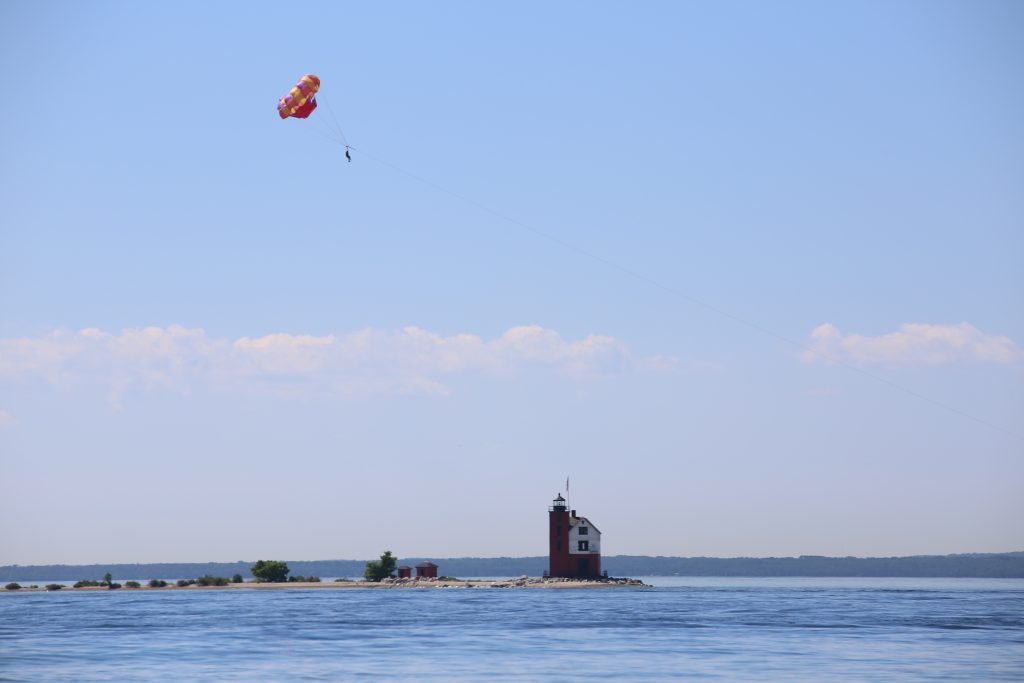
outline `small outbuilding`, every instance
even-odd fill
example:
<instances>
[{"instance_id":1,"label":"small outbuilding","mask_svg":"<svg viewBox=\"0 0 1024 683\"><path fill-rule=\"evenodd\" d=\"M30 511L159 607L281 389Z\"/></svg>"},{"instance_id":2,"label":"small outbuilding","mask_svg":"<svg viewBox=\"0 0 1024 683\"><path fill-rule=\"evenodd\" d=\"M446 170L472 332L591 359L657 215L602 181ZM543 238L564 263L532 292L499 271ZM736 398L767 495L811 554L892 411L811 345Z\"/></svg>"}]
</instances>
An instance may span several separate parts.
<instances>
[{"instance_id":1,"label":"small outbuilding","mask_svg":"<svg viewBox=\"0 0 1024 683\"><path fill-rule=\"evenodd\" d=\"M416 565L416 578L436 578L437 576L438 565L428 561L426 561Z\"/></svg>"},{"instance_id":2,"label":"small outbuilding","mask_svg":"<svg viewBox=\"0 0 1024 683\"><path fill-rule=\"evenodd\" d=\"M401 565L396 568L398 578L411 578L412 572L412 567L405 565Z\"/></svg>"}]
</instances>

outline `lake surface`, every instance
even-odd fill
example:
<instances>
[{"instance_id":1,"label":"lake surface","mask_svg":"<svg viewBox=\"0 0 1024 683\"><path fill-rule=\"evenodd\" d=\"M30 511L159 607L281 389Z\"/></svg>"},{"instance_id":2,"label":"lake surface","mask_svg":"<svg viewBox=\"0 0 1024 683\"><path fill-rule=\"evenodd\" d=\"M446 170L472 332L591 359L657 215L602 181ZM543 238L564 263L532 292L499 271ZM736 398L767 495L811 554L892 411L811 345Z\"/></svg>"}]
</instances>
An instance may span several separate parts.
<instances>
[{"instance_id":1,"label":"lake surface","mask_svg":"<svg viewBox=\"0 0 1024 683\"><path fill-rule=\"evenodd\" d=\"M651 589L484 589L133 591L66 592L0 595L0 681L99 681L190 680L210 681L463 680L559 681L591 680L850 681L929 680L1024 681L1024 580L918 579L763 579L651 577Z\"/></svg>"}]
</instances>

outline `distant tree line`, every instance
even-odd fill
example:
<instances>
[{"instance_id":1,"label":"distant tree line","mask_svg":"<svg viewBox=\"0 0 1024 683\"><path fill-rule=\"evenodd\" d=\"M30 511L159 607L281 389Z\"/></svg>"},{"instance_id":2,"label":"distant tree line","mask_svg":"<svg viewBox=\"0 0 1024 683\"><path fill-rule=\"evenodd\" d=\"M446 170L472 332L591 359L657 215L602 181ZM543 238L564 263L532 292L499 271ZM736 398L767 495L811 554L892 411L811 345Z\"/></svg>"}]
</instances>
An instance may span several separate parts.
<instances>
[{"instance_id":1,"label":"distant tree line","mask_svg":"<svg viewBox=\"0 0 1024 683\"><path fill-rule=\"evenodd\" d=\"M972 554L875 558L809 556L770 558L718 558L702 557L690 558L668 557L623 556L603 558L602 566L615 576L634 576L645 575L787 577L867 577L972 578L1024 578L1024 552L995 554Z\"/></svg>"},{"instance_id":2,"label":"distant tree line","mask_svg":"<svg viewBox=\"0 0 1024 683\"><path fill-rule=\"evenodd\" d=\"M604 556L601 566L613 576L730 576L905 577L1024 578L1024 552L873 558L808 556L771 558L737 558L638 556ZM250 562L230 563L163 563L153 564L0 566L0 582L100 580L107 574L136 579L151 577L174 579L182 577L229 576L252 578ZM548 556L512 558L403 558L397 561L411 566L428 560L438 564L442 572L450 576L470 577L483 576L503 577L523 575L540 576L548 566ZM298 577L359 577L364 575L368 562L364 560L328 560L324 561L289 561L285 563Z\"/></svg>"}]
</instances>

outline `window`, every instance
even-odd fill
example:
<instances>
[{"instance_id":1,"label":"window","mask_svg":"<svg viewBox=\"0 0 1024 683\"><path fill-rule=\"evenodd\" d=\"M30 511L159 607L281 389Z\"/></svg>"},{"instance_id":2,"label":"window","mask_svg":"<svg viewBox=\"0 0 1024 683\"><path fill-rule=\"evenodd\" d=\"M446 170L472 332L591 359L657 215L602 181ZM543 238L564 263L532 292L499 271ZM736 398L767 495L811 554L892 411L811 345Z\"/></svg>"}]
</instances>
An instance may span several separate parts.
<instances>
[{"instance_id":1,"label":"window","mask_svg":"<svg viewBox=\"0 0 1024 683\"><path fill-rule=\"evenodd\" d=\"M578 543L578 551L589 551L589 541L585 540L579 540Z\"/></svg>"},{"instance_id":2,"label":"window","mask_svg":"<svg viewBox=\"0 0 1024 683\"><path fill-rule=\"evenodd\" d=\"M588 528L584 526L580 526L578 530L579 535L588 535Z\"/></svg>"}]
</instances>

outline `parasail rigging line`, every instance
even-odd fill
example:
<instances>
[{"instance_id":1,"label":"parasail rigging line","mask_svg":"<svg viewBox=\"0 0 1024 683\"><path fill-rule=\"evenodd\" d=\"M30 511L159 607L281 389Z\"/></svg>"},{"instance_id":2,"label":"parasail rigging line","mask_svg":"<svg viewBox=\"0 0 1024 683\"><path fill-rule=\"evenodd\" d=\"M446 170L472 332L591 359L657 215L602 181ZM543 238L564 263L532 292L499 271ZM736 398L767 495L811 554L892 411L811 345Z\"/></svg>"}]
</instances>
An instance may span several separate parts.
<instances>
[{"instance_id":1,"label":"parasail rigging line","mask_svg":"<svg viewBox=\"0 0 1024 683\"><path fill-rule=\"evenodd\" d=\"M340 136L342 142L347 149L351 147L350 146L339 122L329 101L324 100L324 103L327 108L335 128Z\"/></svg>"},{"instance_id":2,"label":"parasail rigging line","mask_svg":"<svg viewBox=\"0 0 1024 683\"><path fill-rule=\"evenodd\" d=\"M336 132L332 128L326 121L319 117L309 117L315 120L312 130L323 137L338 145L343 145L344 143L338 136Z\"/></svg>"}]
</instances>

